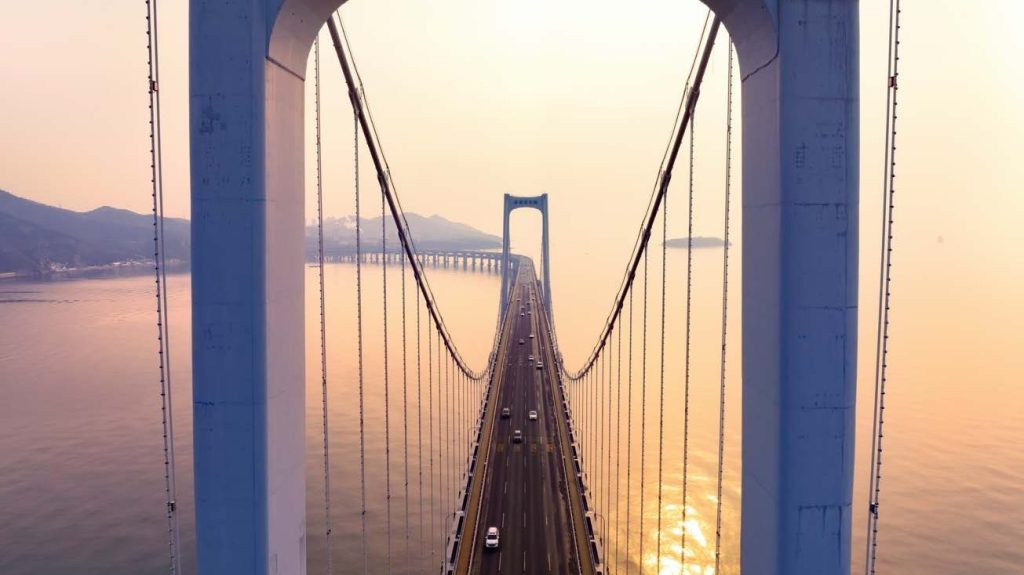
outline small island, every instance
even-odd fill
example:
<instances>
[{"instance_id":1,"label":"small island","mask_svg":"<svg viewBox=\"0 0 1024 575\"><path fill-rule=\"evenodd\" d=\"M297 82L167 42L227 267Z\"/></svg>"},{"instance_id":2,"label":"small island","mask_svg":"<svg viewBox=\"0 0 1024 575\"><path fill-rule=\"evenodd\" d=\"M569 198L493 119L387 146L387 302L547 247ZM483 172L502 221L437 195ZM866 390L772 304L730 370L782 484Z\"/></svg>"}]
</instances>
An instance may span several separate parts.
<instances>
[{"instance_id":1,"label":"small island","mask_svg":"<svg viewBox=\"0 0 1024 575\"><path fill-rule=\"evenodd\" d=\"M692 244L693 248L720 248L726 244L722 238L705 236L692 236ZM682 237L680 238L672 238L665 241L664 245L669 248L687 248L691 238Z\"/></svg>"}]
</instances>

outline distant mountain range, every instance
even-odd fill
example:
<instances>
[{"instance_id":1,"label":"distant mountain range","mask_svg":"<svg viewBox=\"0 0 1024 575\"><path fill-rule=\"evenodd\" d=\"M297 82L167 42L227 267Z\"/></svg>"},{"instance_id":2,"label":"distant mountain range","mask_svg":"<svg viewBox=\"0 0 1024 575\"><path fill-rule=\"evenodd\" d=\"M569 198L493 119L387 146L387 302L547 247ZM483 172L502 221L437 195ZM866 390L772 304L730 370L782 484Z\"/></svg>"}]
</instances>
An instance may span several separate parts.
<instances>
[{"instance_id":1,"label":"distant mountain range","mask_svg":"<svg viewBox=\"0 0 1024 575\"><path fill-rule=\"evenodd\" d=\"M417 249L421 251L442 250L480 250L501 248L501 238L481 231L468 225L448 220L438 215L427 217L412 213L406 213L406 219ZM355 249L355 216L347 216L340 218L328 218L324 220L324 241L325 253L332 255L353 253ZM381 236L381 217L363 218L360 230L363 250L380 251L382 245ZM386 248L390 252L399 250L397 232L393 221L389 215L386 221ZM317 247L317 229L315 225L307 227L306 237L307 243L307 256L311 258L315 256Z\"/></svg>"},{"instance_id":2,"label":"distant mountain range","mask_svg":"<svg viewBox=\"0 0 1024 575\"><path fill-rule=\"evenodd\" d=\"M105 206L84 213L33 202L0 189L0 274L43 275L67 269L149 263L153 256L153 216ZM436 215L428 217L410 213L406 216L418 250L492 249L501 246L500 238ZM164 222L166 259L187 264L190 256L190 221L178 218L166 218ZM355 248L355 223L352 217L327 219L324 223L325 250L328 254L349 253ZM364 250L379 250L381 243L381 218L362 219L361 231ZM316 254L316 225L306 229L308 257ZM397 245L397 235L390 219L387 226L389 252Z\"/></svg>"},{"instance_id":3,"label":"distant mountain range","mask_svg":"<svg viewBox=\"0 0 1024 575\"><path fill-rule=\"evenodd\" d=\"M77 268L110 265L116 263L152 261L154 251L152 216L104 206L88 212L76 212L31 201L0 190L0 273L13 272L29 275L42 275L67 268ZM189 221L169 217L165 222L166 258L173 260L187 260L189 253Z\"/></svg>"},{"instance_id":4,"label":"distant mountain range","mask_svg":"<svg viewBox=\"0 0 1024 575\"><path fill-rule=\"evenodd\" d=\"M724 246L724 239L715 237L693 236L692 243L693 248L715 248ZM688 237L681 237L679 238L672 238L665 241L665 246L671 248L688 248Z\"/></svg>"}]
</instances>

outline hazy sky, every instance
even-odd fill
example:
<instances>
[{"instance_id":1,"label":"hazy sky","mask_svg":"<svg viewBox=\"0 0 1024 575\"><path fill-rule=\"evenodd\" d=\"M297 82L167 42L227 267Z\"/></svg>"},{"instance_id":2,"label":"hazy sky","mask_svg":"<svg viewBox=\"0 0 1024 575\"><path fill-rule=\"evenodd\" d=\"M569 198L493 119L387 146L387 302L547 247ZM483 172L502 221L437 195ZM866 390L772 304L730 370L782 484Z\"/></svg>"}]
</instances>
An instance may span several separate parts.
<instances>
[{"instance_id":1,"label":"hazy sky","mask_svg":"<svg viewBox=\"0 0 1024 575\"><path fill-rule=\"evenodd\" d=\"M706 9L696 0L351 0L342 11L380 134L405 209L427 215L438 213L496 234L501 232L501 194L551 193L554 313L568 364L575 368L601 325L618 283L658 168ZM1024 0L905 0L900 101L892 349L894 415L942 401L972 415L972 429L1021 416L1020 385L1024 372L1020 347L1024 325L1024 111ZM150 204L144 2L140 0L0 0L0 190L81 211L109 204L145 213ZM861 291L860 386L870 385L883 150L887 0L861 0ZM168 214L188 217L187 0L161 1L166 202ZM697 117L697 235L721 235L725 54L721 41L709 71ZM352 213L352 117L337 62L326 54L323 69L326 214L333 217ZM538 251L539 217L526 212L513 217L514 248L534 256ZM670 196L670 236L685 236L685 162L680 164ZM951 455L959 431L937 416L928 423ZM363 169L367 216L380 214L373 173ZM312 177L307 177L307 221L314 216ZM737 250L731 281L740 282ZM717 266L700 281L721 278ZM987 453L983 444L970 444L972 453Z\"/></svg>"},{"instance_id":2,"label":"hazy sky","mask_svg":"<svg viewBox=\"0 0 1024 575\"><path fill-rule=\"evenodd\" d=\"M579 245L564 240L584 237L586 250L610 250L615 261L624 261L658 167L705 8L695 0L647 0L627 3L602 0L353 0L342 10L377 123L405 208L425 214L439 213L499 233L501 193L550 193L556 259L578 257ZM901 246L918 245L921 257L954 257L957 262L989 262L988 272L1006 272L1005 260L1021 263L1024 163L1020 159L1024 93L1024 40L1017 27L1024 16L1024 4L1016 0L904 2L904 50L900 125L899 216ZM47 2L0 2L0 188L40 201L83 210L107 204L146 212L149 202L144 9L141 0L54 0ZM187 1L161 2L167 210L172 215L188 216L187 89ZM881 170L887 1L862 1L862 175L865 236L874 236ZM324 58L326 214L351 214L352 117L335 60ZM697 183L710 191L721 182L725 51L717 51L698 115ZM526 213L515 217L516 243L533 252L538 218ZM717 234L719 204L698 201L698 233ZM684 236L683 218L675 218L670 234ZM1011 276L1021 279L1020 265L1010 266ZM365 170L369 190L374 176Z\"/></svg>"}]
</instances>

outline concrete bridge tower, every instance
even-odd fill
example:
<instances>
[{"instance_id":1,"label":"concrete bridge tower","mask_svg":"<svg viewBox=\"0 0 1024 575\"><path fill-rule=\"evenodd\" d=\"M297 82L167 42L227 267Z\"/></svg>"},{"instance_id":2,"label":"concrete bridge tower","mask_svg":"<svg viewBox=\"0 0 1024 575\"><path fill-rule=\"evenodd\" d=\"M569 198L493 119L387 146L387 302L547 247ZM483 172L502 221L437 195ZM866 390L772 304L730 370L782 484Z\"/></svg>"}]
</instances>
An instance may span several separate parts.
<instances>
[{"instance_id":1,"label":"concrete bridge tower","mask_svg":"<svg viewBox=\"0 0 1024 575\"><path fill-rule=\"evenodd\" d=\"M500 317L503 317L511 294L512 284L512 274L509 266L510 254L510 215L515 209L525 208L536 209L542 213L542 250L541 273L544 302L549 315L551 314L550 264L549 257L549 229L548 206L548 194L544 193L538 196L526 197L505 194L503 210L502 263L502 282L500 300Z\"/></svg>"},{"instance_id":2,"label":"concrete bridge tower","mask_svg":"<svg viewBox=\"0 0 1024 575\"><path fill-rule=\"evenodd\" d=\"M742 209L743 434L741 563L744 575L844 575L849 573L857 332L859 116L858 0L702 0L721 18L737 48L742 82L743 174ZM304 432L304 91L307 59L315 36L342 0L190 0L190 82L193 396L197 558L200 574L302 574L306 568Z\"/></svg>"}]
</instances>

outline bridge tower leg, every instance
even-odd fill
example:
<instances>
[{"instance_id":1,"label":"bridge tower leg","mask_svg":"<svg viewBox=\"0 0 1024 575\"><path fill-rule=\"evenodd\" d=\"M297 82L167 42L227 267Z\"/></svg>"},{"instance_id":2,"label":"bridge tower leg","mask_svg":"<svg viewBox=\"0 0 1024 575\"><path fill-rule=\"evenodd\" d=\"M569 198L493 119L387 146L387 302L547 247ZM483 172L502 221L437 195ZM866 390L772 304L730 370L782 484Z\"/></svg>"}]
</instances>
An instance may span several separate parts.
<instances>
[{"instance_id":1,"label":"bridge tower leg","mask_svg":"<svg viewBox=\"0 0 1024 575\"><path fill-rule=\"evenodd\" d=\"M850 568L857 337L859 172L859 33L857 0L704 0L722 19L737 47L742 83L743 194L742 199L742 313L743 363L741 570L746 575L848 575Z\"/></svg>"},{"instance_id":2,"label":"bridge tower leg","mask_svg":"<svg viewBox=\"0 0 1024 575\"><path fill-rule=\"evenodd\" d=\"M503 208L503 231L502 236L501 285L499 299L499 317L504 317L506 312L508 302L510 283L510 278L507 272L508 265L510 258L510 223L509 194L505 194Z\"/></svg>"},{"instance_id":3,"label":"bridge tower leg","mask_svg":"<svg viewBox=\"0 0 1024 575\"><path fill-rule=\"evenodd\" d=\"M339 0L191 0L189 14L189 69L191 178L193 419L197 562L199 574L237 575L304 574L306 569L305 495L304 182L304 89L307 59L313 40Z\"/></svg>"},{"instance_id":4,"label":"bridge tower leg","mask_svg":"<svg viewBox=\"0 0 1024 575\"><path fill-rule=\"evenodd\" d=\"M553 317L550 284L551 286L549 248L549 226L548 201L548 196L545 192L541 197L543 198L541 210L542 216L542 271L545 308L548 314L549 321Z\"/></svg>"}]
</instances>

